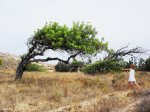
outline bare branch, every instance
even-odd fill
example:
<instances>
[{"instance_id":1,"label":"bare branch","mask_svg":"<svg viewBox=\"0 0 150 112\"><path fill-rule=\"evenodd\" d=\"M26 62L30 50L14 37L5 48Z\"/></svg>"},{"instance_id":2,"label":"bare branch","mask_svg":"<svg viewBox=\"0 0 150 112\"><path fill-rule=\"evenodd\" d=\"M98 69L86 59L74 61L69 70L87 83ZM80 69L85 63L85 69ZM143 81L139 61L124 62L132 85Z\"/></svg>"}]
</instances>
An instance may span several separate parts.
<instances>
[{"instance_id":1,"label":"bare branch","mask_svg":"<svg viewBox=\"0 0 150 112\"><path fill-rule=\"evenodd\" d=\"M29 61L29 63L32 62L40 62L38 61L42 62L45 62L53 60L57 60L62 62L66 64L69 63L69 62L71 58L75 58L77 55L81 53L81 52L82 51L78 52L70 56L69 56L67 60L65 60L58 58L51 58L49 57L45 59L33 59Z\"/></svg>"},{"instance_id":2,"label":"bare branch","mask_svg":"<svg viewBox=\"0 0 150 112\"><path fill-rule=\"evenodd\" d=\"M131 49L128 50L128 48L127 50L128 46L126 46L121 48L115 52L109 54L105 59L105 60L108 59L118 59L128 55L130 56L134 56L135 58L134 54L142 54L146 52L148 52L140 47L138 47Z\"/></svg>"}]
</instances>

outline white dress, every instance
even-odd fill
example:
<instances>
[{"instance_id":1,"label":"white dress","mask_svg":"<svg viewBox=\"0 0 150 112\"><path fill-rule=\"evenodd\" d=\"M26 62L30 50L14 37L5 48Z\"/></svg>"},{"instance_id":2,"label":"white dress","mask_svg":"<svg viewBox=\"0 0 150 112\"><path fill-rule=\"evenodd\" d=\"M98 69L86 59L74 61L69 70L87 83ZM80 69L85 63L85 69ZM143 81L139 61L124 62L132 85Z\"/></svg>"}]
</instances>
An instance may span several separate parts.
<instances>
[{"instance_id":1,"label":"white dress","mask_svg":"<svg viewBox=\"0 0 150 112\"><path fill-rule=\"evenodd\" d=\"M129 76L128 82L129 81L136 81L135 78L135 70L134 69L130 69Z\"/></svg>"}]
</instances>

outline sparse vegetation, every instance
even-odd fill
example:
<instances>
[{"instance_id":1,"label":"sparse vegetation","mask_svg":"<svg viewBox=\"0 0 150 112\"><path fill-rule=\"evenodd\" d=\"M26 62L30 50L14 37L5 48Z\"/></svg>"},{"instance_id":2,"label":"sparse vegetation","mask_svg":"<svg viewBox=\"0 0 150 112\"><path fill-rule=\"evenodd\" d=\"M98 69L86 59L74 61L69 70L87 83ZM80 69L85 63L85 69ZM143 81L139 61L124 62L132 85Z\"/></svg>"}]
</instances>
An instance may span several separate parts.
<instances>
[{"instance_id":1,"label":"sparse vegetation","mask_svg":"<svg viewBox=\"0 0 150 112\"><path fill-rule=\"evenodd\" d=\"M83 110L88 112L92 111L97 112L101 111L105 112L110 111L117 108L117 109L125 107L133 101L135 100L135 96L127 97L127 73L121 73L102 75L91 76L85 75L81 73L60 73L54 72L56 73L36 72L25 72L26 75L20 80L14 81L13 77L15 76L13 74L1 76L0 83L0 89L1 87L0 96L0 110L17 111L28 111L32 112L37 111L45 111L54 110L60 107L70 106L67 111L74 111L83 112ZM137 72L137 80L139 84L142 88L150 88L150 74L141 76L140 72ZM86 108L80 102L91 102ZM115 84L113 84L112 80L116 80ZM92 103L94 101L97 103Z\"/></svg>"}]
</instances>

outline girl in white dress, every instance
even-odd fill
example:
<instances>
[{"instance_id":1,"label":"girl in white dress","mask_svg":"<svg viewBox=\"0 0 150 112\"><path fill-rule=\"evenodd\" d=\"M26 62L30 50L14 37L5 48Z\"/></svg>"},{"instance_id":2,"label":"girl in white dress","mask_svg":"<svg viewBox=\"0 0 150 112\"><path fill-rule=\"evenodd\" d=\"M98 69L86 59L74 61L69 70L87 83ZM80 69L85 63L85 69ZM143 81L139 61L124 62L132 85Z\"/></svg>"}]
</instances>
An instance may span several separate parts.
<instances>
[{"instance_id":1,"label":"girl in white dress","mask_svg":"<svg viewBox=\"0 0 150 112\"><path fill-rule=\"evenodd\" d=\"M131 64L130 69L128 83L128 88L133 87L134 87L135 84L138 88L139 89L141 89L139 85L136 83L135 74L134 66L135 65Z\"/></svg>"}]
</instances>

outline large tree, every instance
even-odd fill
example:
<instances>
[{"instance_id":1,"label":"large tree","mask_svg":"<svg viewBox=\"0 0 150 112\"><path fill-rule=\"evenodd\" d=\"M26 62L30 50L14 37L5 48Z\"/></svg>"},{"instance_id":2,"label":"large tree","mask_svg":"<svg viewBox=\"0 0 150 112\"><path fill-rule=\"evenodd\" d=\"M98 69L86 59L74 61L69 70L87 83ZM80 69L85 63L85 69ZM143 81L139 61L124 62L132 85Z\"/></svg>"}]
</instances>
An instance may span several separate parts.
<instances>
[{"instance_id":1,"label":"large tree","mask_svg":"<svg viewBox=\"0 0 150 112\"><path fill-rule=\"evenodd\" d=\"M27 65L32 62L40 62L38 61L44 62L53 60L57 60L63 62L63 63L67 63L69 62L71 58L75 58L78 55L82 56L95 54L96 53L107 49L107 43L104 42L99 40L96 37L97 32L96 31L94 27L88 23L85 24L84 22L80 23L80 22L73 23L73 26L71 27L70 28L65 25L59 25L59 24L55 22L50 22L52 23L47 24L42 28L37 30L34 35L30 38L28 39L27 44L28 48L28 52L21 57L21 60L16 71L16 78L14 79L18 79L22 78L23 73L26 69ZM42 59L38 59L37 56L43 56L45 51L47 51L48 50L52 50L52 51L64 53L68 53L68 58L65 60L62 59L58 57L51 58L51 53L48 58Z\"/></svg>"}]
</instances>

